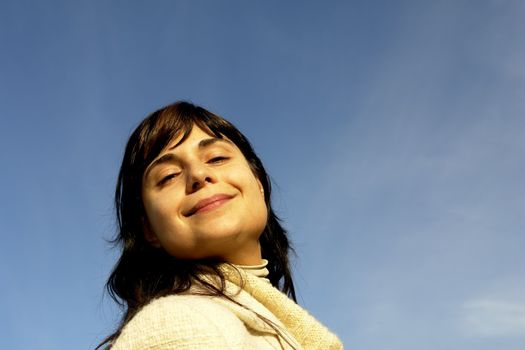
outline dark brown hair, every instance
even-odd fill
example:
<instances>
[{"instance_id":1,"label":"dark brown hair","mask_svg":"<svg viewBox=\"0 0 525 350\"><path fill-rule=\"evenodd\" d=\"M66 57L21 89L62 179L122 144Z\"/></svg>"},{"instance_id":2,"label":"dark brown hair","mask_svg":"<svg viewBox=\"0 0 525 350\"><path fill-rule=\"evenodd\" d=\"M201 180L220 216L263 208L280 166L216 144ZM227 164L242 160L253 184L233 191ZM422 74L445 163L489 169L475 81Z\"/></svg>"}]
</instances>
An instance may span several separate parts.
<instances>
[{"instance_id":1,"label":"dark brown hair","mask_svg":"<svg viewBox=\"0 0 525 350\"><path fill-rule=\"evenodd\" d=\"M146 168L174 138L182 135L181 143L186 139L194 125L216 137L221 138L226 137L238 147L246 159L253 172L263 185L268 214L266 226L260 238L262 257L268 260L269 280L277 288L296 300L294 286L289 265L289 252L293 252L284 229L271 206L271 183L261 161L244 135L233 125L223 118L189 102L177 102L158 110L146 117L132 133L126 147L118 178L115 196L115 205L118 228L116 236L112 242L121 249L121 255L106 283L106 288L113 300L123 308L123 317L116 331L104 340L99 347L109 343L117 338L125 324L135 315L140 308L155 298L165 295L180 293L187 290L195 280L206 286L211 295L224 295L224 277L216 266L222 261L202 260L181 260L170 255L161 248L156 248L147 242L144 235L144 223L146 219L141 193L143 175ZM222 287L218 288L202 280L198 275L210 271L219 276L222 282Z\"/></svg>"}]
</instances>

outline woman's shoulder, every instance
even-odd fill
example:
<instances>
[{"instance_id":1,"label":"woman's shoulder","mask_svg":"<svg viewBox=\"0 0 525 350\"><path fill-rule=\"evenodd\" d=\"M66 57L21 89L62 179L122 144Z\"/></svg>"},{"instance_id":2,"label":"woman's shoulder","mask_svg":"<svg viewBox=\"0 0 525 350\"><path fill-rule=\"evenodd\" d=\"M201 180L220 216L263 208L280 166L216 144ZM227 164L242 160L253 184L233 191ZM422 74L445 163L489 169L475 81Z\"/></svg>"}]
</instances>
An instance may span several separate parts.
<instances>
[{"instance_id":1,"label":"woman's shoulder","mask_svg":"<svg viewBox=\"0 0 525 350\"><path fill-rule=\"evenodd\" d=\"M154 299L143 307L136 315L140 315L145 316L150 314L165 313L167 317L173 317L172 311L177 311L176 314L182 314L189 312L192 314L199 311L211 312L210 311L222 312L224 308L214 300L218 297L214 296L195 294L174 294L157 298Z\"/></svg>"},{"instance_id":2,"label":"woman's shoulder","mask_svg":"<svg viewBox=\"0 0 525 350\"><path fill-rule=\"evenodd\" d=\"M215 301L213 297L201 295L171 295L155 299L145 306L126 324L121 333L114 343L112 349L118 350L123 349L170 349L174 347L178 349L242 348L246 340L248 333L241 320L227 308Z\"/></svg>"}]
</instances>

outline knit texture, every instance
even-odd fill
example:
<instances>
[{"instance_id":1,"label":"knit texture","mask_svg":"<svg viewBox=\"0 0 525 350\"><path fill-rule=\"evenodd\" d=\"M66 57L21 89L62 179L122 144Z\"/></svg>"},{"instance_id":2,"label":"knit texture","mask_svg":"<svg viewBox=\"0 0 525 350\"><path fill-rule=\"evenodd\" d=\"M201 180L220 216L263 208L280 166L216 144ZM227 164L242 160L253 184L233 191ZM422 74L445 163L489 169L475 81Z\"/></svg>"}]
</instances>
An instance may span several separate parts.
<instances>
[{"instance_id":1,"label":"knit texture","mask_svg":"<svg viewBox=\"0 0 525 350\"><path fill-rule=\"evenodd\" d=\"M336 350L343 349L343 345L336 335L332 333L305 310L298 305L277 289L259 278L240 269L233 268L229 265L222 265L221 269L225 274L226 278L247 292L263 305L281 321L287 329L302 346L305 350L318 349Z\"/></svg>"},{"instance_id":2,"label":"knit texture","mask_svg":"<svg viewBox=\"0 0 525 350\"><path fill-rule=\"evenodd\" d=\"M119 336L113 343L111 350L165 350L172 349L191 350L228 349L261 350L279 349L286 350L306 350L321 349L338 350L344 348L337 337L299 306L265 280L226 264L220 267L227 280L225 293L235 301L222 297L202 295L202 287L195 283L186 294L180 294L157 298L142 308L126 325ZM202 277L213 283L217 282L216 276L208 275Z\"/></svg>"}]
</instances>

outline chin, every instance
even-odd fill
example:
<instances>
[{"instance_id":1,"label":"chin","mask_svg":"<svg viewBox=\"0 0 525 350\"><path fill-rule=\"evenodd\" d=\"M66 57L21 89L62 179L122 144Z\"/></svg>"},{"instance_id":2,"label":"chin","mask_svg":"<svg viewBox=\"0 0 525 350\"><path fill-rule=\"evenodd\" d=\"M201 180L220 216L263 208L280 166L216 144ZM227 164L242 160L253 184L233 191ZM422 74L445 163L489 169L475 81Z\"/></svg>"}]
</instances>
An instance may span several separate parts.
<instances>
[{"instance_id":1,"label":"chin","mask_svg":"<svg viewBox=\"0 0 525 350\"><path fill-rule=\"evenodd\" d=\"M246 220L236 222L233 220L224 220L226 221L214 222L210 222L206 229L201 231L200 239L206 240L208 239L217 241L226 240L244 241L252 239L258 239L265 226L263 225L246 225Z\"/></svg>"},{"instance_id":2,"label":"chin","mask_svg":"<svg viewBox=\"0 0 525 350\"><path fill-rule=\"evenodd\" d=\"M211 223L206 229L201 231L200 237L205 240L207 239L214 240L218 240L222 238L234 238L242 236L244 232L241 226L231 222L227 222L225 223L217 223L215 224Z\"/></svg>"}]
</instances>

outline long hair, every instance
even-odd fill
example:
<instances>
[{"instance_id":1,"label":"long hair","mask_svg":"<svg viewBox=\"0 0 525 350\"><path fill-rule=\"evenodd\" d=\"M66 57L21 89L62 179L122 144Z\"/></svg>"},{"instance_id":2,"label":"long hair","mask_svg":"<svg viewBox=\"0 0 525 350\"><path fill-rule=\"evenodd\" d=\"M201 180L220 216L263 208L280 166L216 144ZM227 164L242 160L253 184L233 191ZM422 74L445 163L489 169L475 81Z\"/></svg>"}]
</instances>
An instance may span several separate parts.
<instances>
[{"instance_id":1,"label":"long hair","mask_svg":"<svg viewBox=\"0 0 525 350\"><path fill-rule=\"evenodd\" d=\"M286 234L271 206L271 183L261 161L244 135L233 125L225 119L191 103L181 101L171 104L152 113L142 121L129 138L118 177L115 195L115 203L117 223L117 234L112 242L121 249L121 254L105 285L110 296L123 310L123 315L117 330L103 341L99 347L116 339L125 325L142 307L155 298L165 295L181 293L189 289L193 281L197 280L208 289L210 295L224 295L224 277L218 268L220 261L206 260L183 260L172 256L161 248L154 247L145 239L144 228L146 217L141 192L143 175L146 168L174 138L182 135L181 143L187 138L194 125L216 137L229 139L240 149L254 174L262 183L268 214L267 223L259 239L263 258L268 260L269 279L272 285L281 290L295 301L296 297L289 264L289 253L293 252ZM211 272L220 277L221 286L217 287L202 280L199 276L205 272Z\"/></svg>"}]
</instances>

